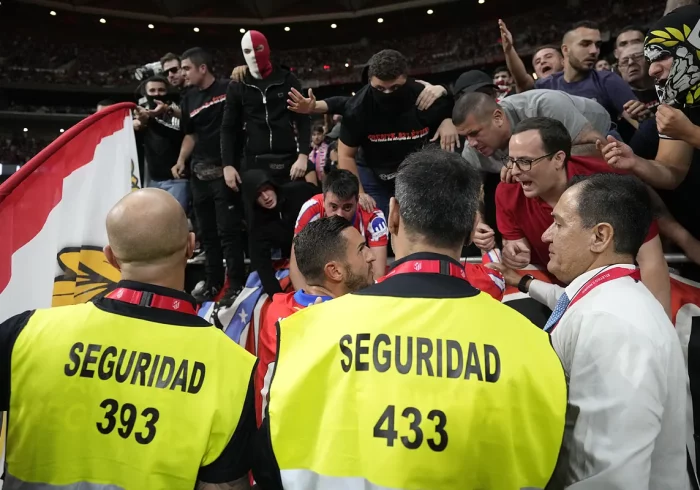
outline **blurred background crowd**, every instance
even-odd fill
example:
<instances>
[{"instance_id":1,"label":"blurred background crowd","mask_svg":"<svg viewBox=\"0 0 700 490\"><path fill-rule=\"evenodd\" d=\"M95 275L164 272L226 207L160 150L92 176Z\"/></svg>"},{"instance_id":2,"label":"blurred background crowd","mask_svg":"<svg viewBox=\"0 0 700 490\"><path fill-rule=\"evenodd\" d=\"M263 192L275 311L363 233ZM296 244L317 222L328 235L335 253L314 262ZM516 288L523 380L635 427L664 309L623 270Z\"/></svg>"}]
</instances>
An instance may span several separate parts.
<instances>
[{"instance_id":1,"label":"blurred background crowd","mask_svg":"<svg viewBox=\"0 0 700 490\"><path fill-rule=\"evenodd\" d=\"M29 36L24 32L4 30L0 36L0 80L7 82L58 83L79 85L120 86L134 84L133 70L147 62L157 60L167 51L180 53L191 46L191 42L167 38L146 45L117 38L101 39L99 45L80 36L80 30L65 33L59 43L50 33L34 32ZM356 42L336 44L330 35L326 40L309 28L309 35L320 43L316 46L299 49L289 49L280 44L274 50L275 59L298 74L301 79L357 75L373 53L383 48L399 49L408 59L414 70L426 73L445 71L458 62L464 66L480 66L502 57L499 32L494 18L479 24L463 19L463 25L415 35L409 31L398 33L402 37L367 38L359 31ZM656 2L646 0L639 2L616 2L611 5L605 3L566 8L561 5L551 5L516 16L503 12L503 21L517 25L517 43L523 54L529 54L537 46L559 41L565 27L578 19L584 18L601 24L605 40L632 20L637 24L644 25L660 16L664 8ZM243 57L234 39L228 46L210 46L217 73L229 73L233 67L243 64ZM237 30L232 27L232 37L237 38Z\"/></svg>"}]
</instances>

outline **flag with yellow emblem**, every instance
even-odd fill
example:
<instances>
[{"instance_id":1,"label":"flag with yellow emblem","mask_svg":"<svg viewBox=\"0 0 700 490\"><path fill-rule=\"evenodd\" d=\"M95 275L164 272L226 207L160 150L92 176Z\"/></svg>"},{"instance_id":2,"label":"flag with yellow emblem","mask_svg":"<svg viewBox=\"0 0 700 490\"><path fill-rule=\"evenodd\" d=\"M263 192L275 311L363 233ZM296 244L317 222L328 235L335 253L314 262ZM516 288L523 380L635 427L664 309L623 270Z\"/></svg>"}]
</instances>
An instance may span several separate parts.
<instances>
[{"instance_id":1,"label":"flag with yellow emblem","mask_svg":"<svg viewBox=\"0 0 700 490\"><path fill-rule=\"evenodd\" d=\"M102 249L107 243L105 224L106 214L117 201L140 184L137 153L131 115L132 104L125 103L111 106L85 119L64 133L0 186L0 221L2 228L0 235L0 322L24 310L86 302L110 289L119 279L119 274L105 259Z\"/></svg>"}]
</instances>

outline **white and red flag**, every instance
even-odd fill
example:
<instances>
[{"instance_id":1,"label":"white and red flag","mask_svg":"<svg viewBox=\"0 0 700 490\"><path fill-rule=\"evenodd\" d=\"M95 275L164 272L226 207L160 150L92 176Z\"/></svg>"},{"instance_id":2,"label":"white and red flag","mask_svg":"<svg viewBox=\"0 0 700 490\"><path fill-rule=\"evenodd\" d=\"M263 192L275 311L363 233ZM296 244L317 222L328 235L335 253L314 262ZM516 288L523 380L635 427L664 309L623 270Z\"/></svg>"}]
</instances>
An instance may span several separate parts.
<instances>
[{"instance_id":1,"label":"white and red flag","mask_svg":"<svg viewBox=\"0 0 700 490\"><path fill-rule=\"evenodd\" d=\"M133 104L125 103L111 106L85 119L64 133L0 186L0 322L25 310L85 302L106 290L119 279L119 273L105 261L102 249L107 243L105 220L107 213L116 202L140 184L137 153L131 115Z\"/></svg>"}]
</instances>

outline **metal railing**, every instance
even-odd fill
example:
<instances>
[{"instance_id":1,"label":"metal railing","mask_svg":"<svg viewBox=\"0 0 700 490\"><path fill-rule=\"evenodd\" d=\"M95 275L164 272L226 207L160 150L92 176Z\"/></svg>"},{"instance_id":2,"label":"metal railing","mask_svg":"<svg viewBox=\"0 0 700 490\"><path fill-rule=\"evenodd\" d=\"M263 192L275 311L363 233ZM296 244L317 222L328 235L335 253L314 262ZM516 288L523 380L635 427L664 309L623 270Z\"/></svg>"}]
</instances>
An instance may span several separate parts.
<instances>
[{"instance_id":1,"label":"metal railing","mask_svg":"<svg viewBox=\"0 0 700 490\"><path fill-rule=\"evenodd\" d=\"M676 253L666 254L664 256L668 264L688 263L691 262L684 254ZM204 257L200 255L192 259L188 260L188 265L196 265L204 263ZM481 256L473 256L471 257L462 258L462 262L463 261L470 263L481 263L482 259ZM394 258L390 256L387 260L388 264L389 263L393 262ZM245 264L248 265L250 264L250 259L245 258Z\"/></svg>"},{"instance_id":2,"label":"metal railing","mask_svg":"<svg viewBox=\"0 0 700 490\"><path fill-rule=\"evenodd\" d=\"M666 258L667 263L672 264L683 263L687 263L691 262L684 254L676 253L670 254L664 254L665 260ZM464 258L461 260L471 263L481 263L482 260L480 256L478 257L467 257L465 260Z\"/></svg>"}]
</instances>

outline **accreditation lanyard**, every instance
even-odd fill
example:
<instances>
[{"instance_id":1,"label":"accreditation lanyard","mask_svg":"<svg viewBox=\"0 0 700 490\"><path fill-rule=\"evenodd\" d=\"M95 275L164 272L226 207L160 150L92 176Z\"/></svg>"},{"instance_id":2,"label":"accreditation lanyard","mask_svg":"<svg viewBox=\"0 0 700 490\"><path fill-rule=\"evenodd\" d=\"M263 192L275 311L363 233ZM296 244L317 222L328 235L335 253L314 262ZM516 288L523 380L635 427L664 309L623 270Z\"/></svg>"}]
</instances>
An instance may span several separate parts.
<instances>
[{"instance_id":1,"label":"accreditation lanyard","mask_svg":"<svg viewBox=\"0 0 700 490\"><path fill-rule=\"evenodd\" d=\"M106 295L106 298L131 304L183 313L187 314L196 315L196 311L193 305L189 301L167 296L144 291L135 290L126 288L118 288Z\"/></svg>"},{"instance_id":2,"label":"accreditation lanyard","mask_svg":"<svg viewBox=\"0 0 700 490\"><path fill-rule=\"evenodd\" d=\"M412 260L403 263L393 268L388 274L380 278L375 282L379 283L394 275L406 273L427 273L447 275L461 279L466 280L466 274L464 269L461 265L457 265L451 262L442 260Z\"/></svg>"},{"instance_id":3,"label":"accreditation lanyard","mask_svg":"<svg viewBox=\"0 0 700 490\"><path fill-rule=\"evenodd\" d=\"M606 268L584 284L574 295L566 308L565 312L589 293L595 288L601 285L611 281L625 277L630 277L636 281L641 280L641 274L639 268L631 269L620 267L613 268ZM559 322L558 320L549 331L550 334L555 329Z\"/></svg>"}]
</instances>

